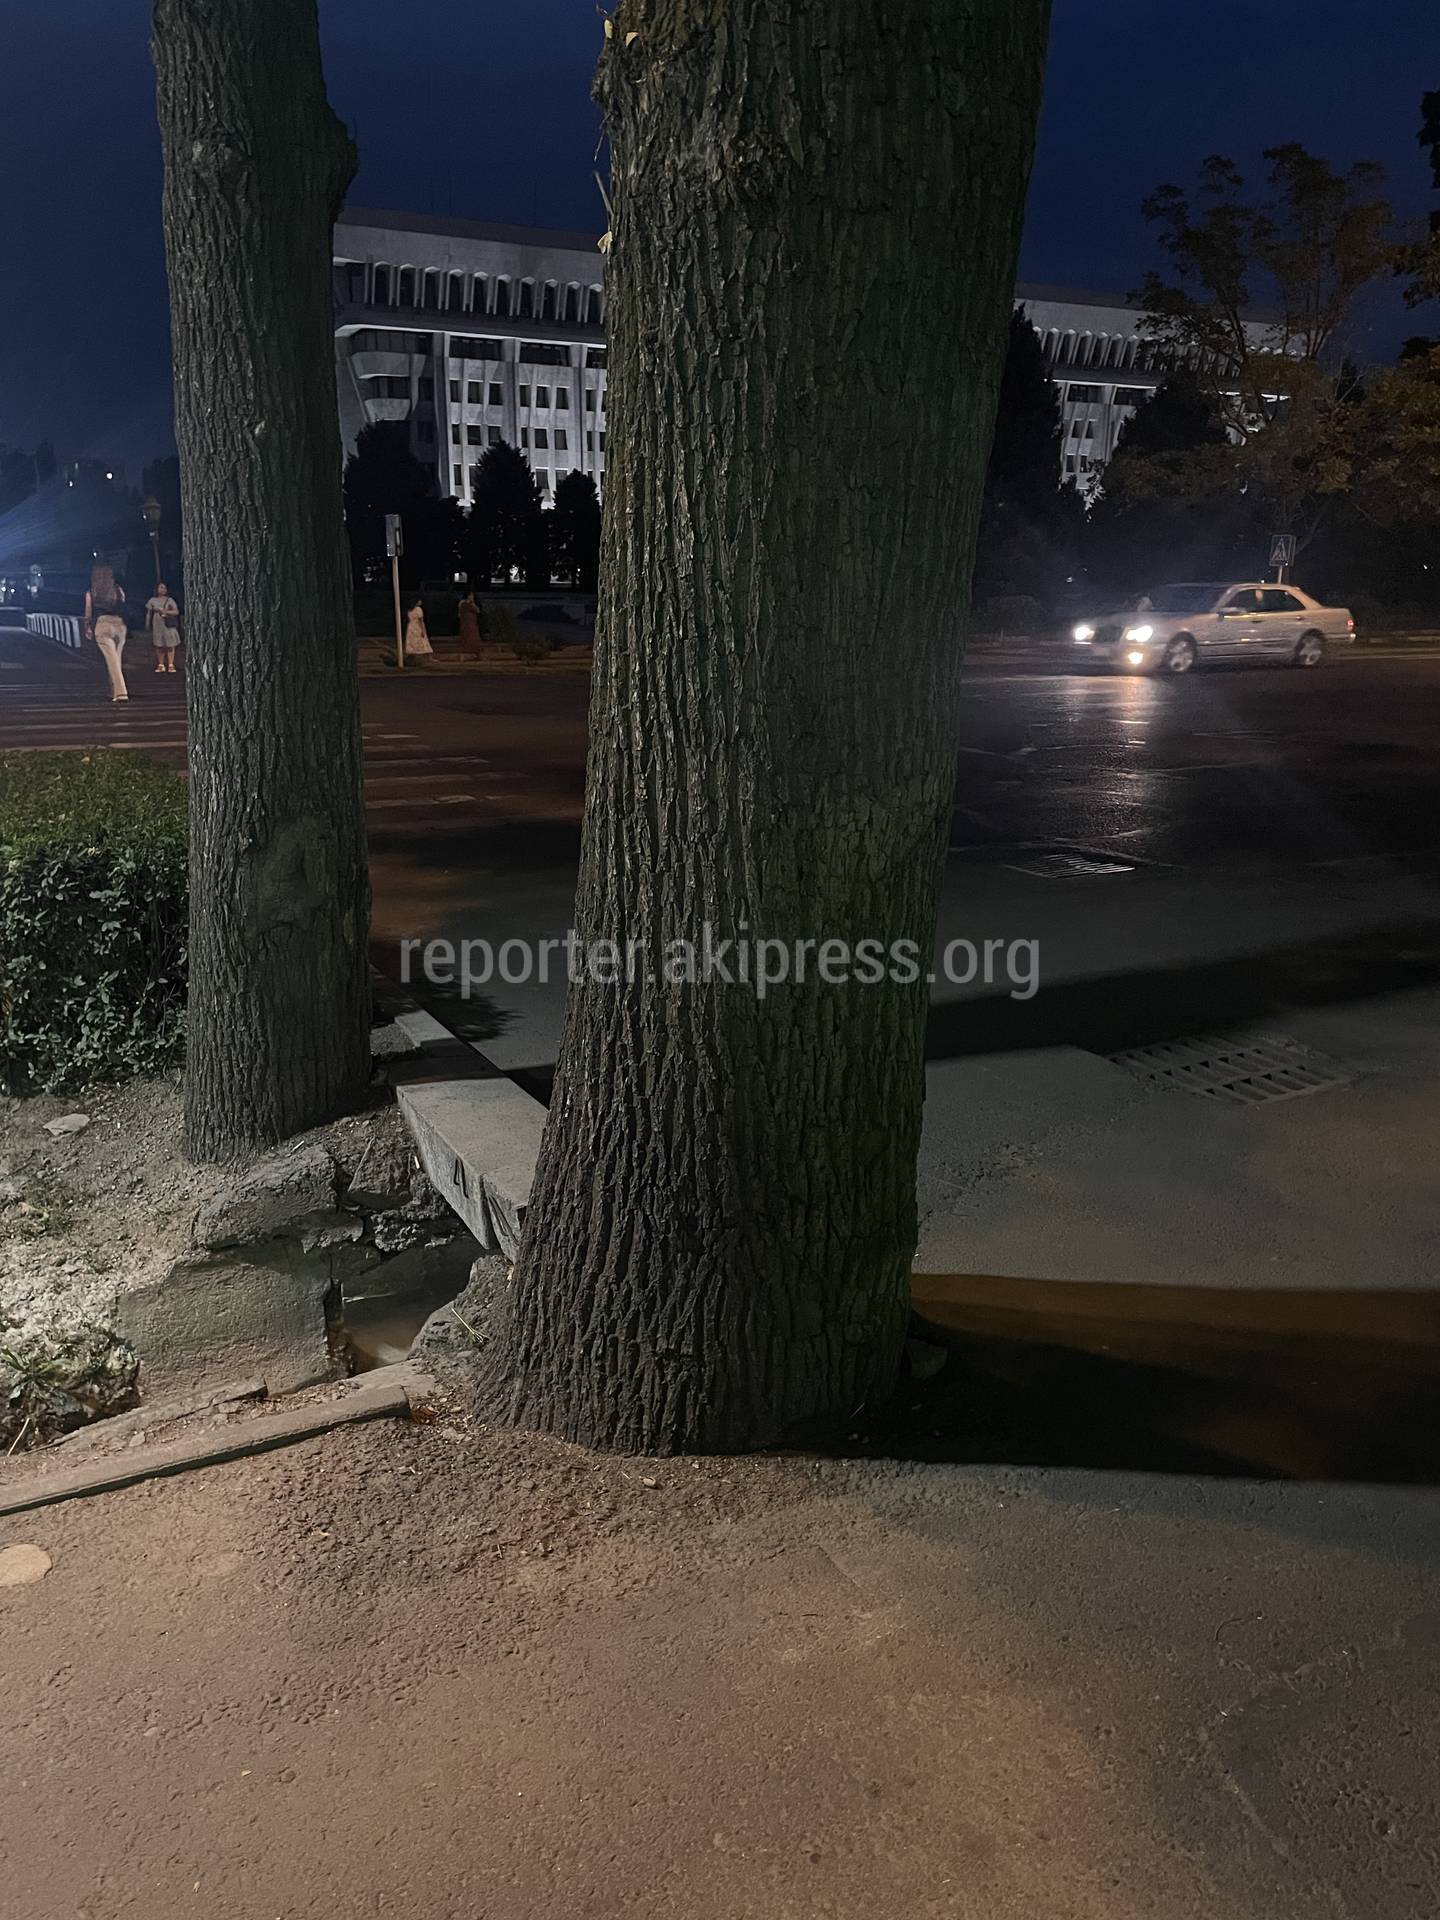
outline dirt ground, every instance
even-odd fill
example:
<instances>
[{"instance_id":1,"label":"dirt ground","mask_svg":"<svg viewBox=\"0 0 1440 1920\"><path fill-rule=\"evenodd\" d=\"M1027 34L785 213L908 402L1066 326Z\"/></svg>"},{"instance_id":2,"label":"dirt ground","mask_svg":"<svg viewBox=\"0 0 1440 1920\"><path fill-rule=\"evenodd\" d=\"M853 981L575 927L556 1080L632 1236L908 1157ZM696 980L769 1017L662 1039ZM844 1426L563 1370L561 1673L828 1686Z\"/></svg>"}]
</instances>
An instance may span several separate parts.
<instances>
[{"instance_id":1,"label":"dirt ground","mask_svg":"<svg viewBox=\"0 0 1440 1920\"><path fill-rule=\"evenodd\" d=\"M108 1341L124 1320L124 1295L162 1282L174 1266L196 1257L198 1228L217 1205L231 1204L237 1246L245 1244L247 1218L266 1214L244 1211L244 1183L250 1175L278 1163L282 1189L286 1166L331 1165L341 1194L314 1204L348 1208L362 1237L364 1207L398 1207L406 1200L405 1140L386 1073L380 1068L359 1111L289 1141L276 1155L254 1156L222 1168L194 1165L182 1155L182 1098L178 1075L95 1088L79 1098L0 1099L0 1351L37 1342L42 1355L64 1351L59 1382L99 1409L129 1404L134 1395L118 1362L112 1380L97 1357L114 1350L91 1345L86 1328ZM139 1351L139 1388L146 1397L168 1394L209 1370L209 1385L223 1385L263 1367L285 1324L280 1318L258 1331L254 1355L226 1347L205 1364L168 1362L164 1352ZM46 1415L29 1418L0 1404L0 1454L10 1441L32 1447L47 1437ZM397 1190L354 1200L348 1184L364 1166ZM77 1130L51 1134L49 1126L71 1117L85 1121ZM434 1234L437 1242L459 1225L439 1206L445 1225ZM326 1364L322 1333L317 1363ZM290 1369L303 1371L304 1354Z\"/></svg>"},{"instance_id":2,"label":"dirt ground","mask_svg":"<svg viewBox=\"0 0 1440 1920\"><path fill-rule=\"evenodd\" d=\"M196 1215L248 1162L225 1168L196 1165L182 1151L183 1101L179 1073L91 1089L81 1096L0 1097L0 1249L25 1249L34 1261L76 1258L121 1287L136 1269L153 1264L158 1256L186 1248ZM319 1142L344 1167L353 1167L363 1151L371 1112L394 1101L387 1087L377 1084L364 1111L295 1138L288 1146ZM84 1130L52 1137L46 1123L77 1112L88 1117Z\"/></svg>"},{"instance_id":3,"label":"dirt ground","mask_svg":"<svg viewBox=\"0 0 1440 1920\"><path fill-rule=\"evenodd\" d=\"M990 1466L914 1466L807 1458L652 1462L590 1457L550 1442L476 1427L442 1401L435 1419L347 1429L284 1451L0 1521L0 1547L39 1546L53 1563L41 1579L0 1589L0 1840L6 1920L343 1920L390 1912L414 1920L541 1920L639 1915L694 1920L872 1920L875 1914L1000 1920L1432 1920L1437 1907L1437 1498L1432 1492L1309 1487Z\"/></svg>"}]
</instances>

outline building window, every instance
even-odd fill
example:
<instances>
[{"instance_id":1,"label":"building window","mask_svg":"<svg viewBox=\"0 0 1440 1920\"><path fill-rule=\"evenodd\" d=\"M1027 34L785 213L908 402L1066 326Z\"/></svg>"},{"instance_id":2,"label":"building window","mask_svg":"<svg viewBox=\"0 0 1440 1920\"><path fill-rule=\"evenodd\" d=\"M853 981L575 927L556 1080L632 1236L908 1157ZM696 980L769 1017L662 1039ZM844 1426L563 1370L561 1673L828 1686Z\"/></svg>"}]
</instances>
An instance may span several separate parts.
<instances>
[{"instance_id":1,"label":"building window","mask_svg":"<svg viewBox=\"0 0 1440 1920\"><path fill-rule=\"evenodd\" d=\"M451 426L451 440L453 445L459 445L461 440L461 430L459 425L456 424Z\"/></svg>"},{"instance_id":2,"label":"building window","mask_svg":"<svg viewBox=\"0 0 1440 1920\"><path fill-rule=\"evenodd\" d=\"M482 383L478 381L470 381L467 386L467 404L474 406L480 405L482 400Z\"/></svg>"},{"instance_id":3,"label":"building window","mask_svg":"<svg viewBox=\"0 0 1440 1920\"><path fill-rule=\"evenodd\" d=\"M466 427L466 440L469 445L477 446L481 444L481 432L479 426L471 425Z\"/></svg>"},{"instance_id":4,"label":"building window","mask_svg":"<svg viewBox=\"0 0 1440 1920\"><path fill-rule=\"evenodd\" d=\"M543 428L536 428L534 436L534 443L536 450L549 450L549 441L548 430Z\"/></svg>"},{"instance_id":5,"label":"building window","mask_svg":"<svg viewBox=\"0 0 1440 1920\"><path fill-rule=\"evenodd\" d=\"M605 453L607 436L605 432L602 431L599 436L599 450L602 455Z\"/></svg>"},{"instance_id":6,"label":"building window","mask_svg":"<svg viewBox=\"0 0 1440 1920\"><path fill-rule=\"evenodd\" d=\"M561 428L555 430L554 444L557 451L568 452L568 435L565 429Z\"/></svg>"},{"instance_id":7,"label":"building window","mask_svg":"<svg viewBox=\"0 0 1440 1920\"><path fill-rule=\"evenodd\" d=\"M568 389L558 388L555 394L555 406L559 410L568 412L570 404L570 395Z\"/></svg>"},{"instance_id":8,"label":"building window","mask_svg":"<svg viewBox=\"0 0 1440 1920\"><path fill-rule=\"evenodd\" d=\"M596 406L596 395L594 390L587 388L585 392L585 411L594 414Z\"/></svg>"},{"instance_id":9,"label":"building window","mask_svg":"<svg viewBox=\"0 0 1440 1920\"><path fill-rule=\"evenodd\" d=\"M586 364L589 369L603 369L607 366L606 349L602 347L592 347L587 350Z\"/></svg>"},{"instance_id":10,"label":"building window","mask_svg":"<svg viewBox=\"0 0 1440 1920\"><path fill-rule=\"evenodd\" d=\"M503 389L500 382L491 382L488 389L489 401L490 406L503 406Z\"/></svg>"},{"instance_id":11,"label":"building window","mask_svg":"<svg viewBox=\"0 0 1440 1920\"><path fill-rule=\"evenodd\" d=\"M413 268L404 267L399 270L398 281L397 304L403 307L413 307L415 303L415 273Z\"/></svg>"},{"instance_id":12,"label":"building window","mask_svg":"<svg viewBox=\"0 0 1440 1920\"><path fill-rule=\"evenodd\" d=\"M458 495L462 489L463 481L462 469L455 466L452 470L452 481L453 491Z\"/></svg>"},{"instance_id":13,"label":"building window","mask_svg":"<svg viewBox=\"0 0 1440 1920\"><path fill-rule=\"evenodd\" d=\"M500 428L492 426L487 429L487 444L492 447L500 445L502 441L502 436Z\"/></svg>"},{"instance_id":14,"label":"building window","mask_svg":"<svg viewBox=\"0 0 1440 1920\"><path fill-rule=\"evenodd\" d=\"M451 310L463 311L465 286L464 275L457 271L451 271L448 277L447 304Z\"/></svg>"},{"instance_id":15,"label":"building window","mask_svg":"<svg viewBox=\"0 0 1440 1920\"><path fill-rule=\"evenodd\" d=\"M551 395L549 386L541 385L536 387L536 406L547 409L551 403Z\"/></svg>"},{"instance_id":16,"label":"building window","mask_svg":"<svg viewBox=\"0 0 1440 1920\"><path fill-rule=\"evenodd\" d=\"M519 389L519 406L527 408L531 405L531 390L528 384L520 384Z\"/></svg>"},{"instance_id":17,"label":"building window","mask_svg":"<svg viewBox=\"0 0 1440 1920\"><path fill-rule=\"evenodd\" d=\"M517 317L530 319L534 317L534 282L527 279L521 281L517 309Z\"/></svg>"},{"instance_id":18,"label":"building window","mask_svg":"<svg viewBox=\"0 0 1440 1920\"><path fill-rule=\"evenodd\" d=\"M553 323L557 317L557 290L556 283L547 282L543 288L541 307L541 316L542 320Z\"/></svg>"},{"instance_id":19,"label":"building window","mask_svg":"<svg viewBox=\"0 0 1440 1920\"><path fill-rule=\"evenodd\" d=\"M382 306L391 304L391 289L390 268L386 265L378 265L374 268L373 279L373 303Z\"/></svg>"},{"instance_id":20,"label":"building window","mask_svg":"<svg viewBox=\"0 0 1440 1920\"><path fill-rule=\"evenodd\" d=\"M520 442L522 450L529 450L529 432L528 428L522 428L520 434Z\"/></svg>"},{"instance_id":21,"label":"building window","mask_svg":"<svg viewBox=\"0 0 1440 1920\"><path fill-rule=\"evenodd\" d=\"M449 397L451 401L458 403L460 399L460 382L452 379L449 383Z\"/></svg>"},{"instance_id":22,"label":"building window","mask_svg":"<svg viewBox=\"0 0 1440 1920\"><path fill-rule=\"evenodd\" d=\"M1102 390L1099 386L1074 384L1069 386L1067 398L1071 404L1098 404L1102 397Z\"/></svg>"},{"instance_id":23,"label":"building window","mask_svg":"<svg viewBox=\"0 0 1440 1920\"><path fill-rule=\"evenodd\" d=\"M1144 405L1150 397L1148 390L1132 388L1117 388L1114 398L1115 405L1134 408Z\"/></svg>"},{"instance_id":24,"label":"building window","mask_svg":"<svg viewBox=\"0 0 1440 1920\"><path fill-rule=\"evenodd\" d=\"M489 303L490 285L487 275L479 274L474 277L472 289L472 311L483 313L491 311Z\"/></svg>"}]
</instances>

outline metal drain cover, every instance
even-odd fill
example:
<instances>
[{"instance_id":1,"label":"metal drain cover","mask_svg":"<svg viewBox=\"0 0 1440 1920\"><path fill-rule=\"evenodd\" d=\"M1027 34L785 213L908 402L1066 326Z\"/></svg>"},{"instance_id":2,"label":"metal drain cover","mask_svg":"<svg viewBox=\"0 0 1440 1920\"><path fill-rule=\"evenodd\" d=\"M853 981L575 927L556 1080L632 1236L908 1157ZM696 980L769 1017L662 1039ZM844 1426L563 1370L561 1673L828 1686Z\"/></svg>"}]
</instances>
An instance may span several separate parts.
<instances>
[{"instance_id":1,"label":"metal drain cover","mask_svg":"<svg viewBox=\"0 0 1440 1920\"><path fill-rule=\"evenodd\" d=\"M1134 872L1133 864L1115 859L1105 854L1065 849L1027 851L1002 862L1009 870L1044 878L1094 877Z\"/></svg>"},{"instance_id":2,"label":"metal drain cover","mask_svg":"<svg viewBox=\"0 0 1440 1920\"><path fill-rule=\"evenodd\" d=\"M1238 1040L1210 1036L1126 1050L1107 1056L1112 1062L1153 1084L1248 1106L1284 1100L1348 1085L1354 1076L1339 1064L1281 1036L1260 1035Z\"/></svg>"}]
</instances>

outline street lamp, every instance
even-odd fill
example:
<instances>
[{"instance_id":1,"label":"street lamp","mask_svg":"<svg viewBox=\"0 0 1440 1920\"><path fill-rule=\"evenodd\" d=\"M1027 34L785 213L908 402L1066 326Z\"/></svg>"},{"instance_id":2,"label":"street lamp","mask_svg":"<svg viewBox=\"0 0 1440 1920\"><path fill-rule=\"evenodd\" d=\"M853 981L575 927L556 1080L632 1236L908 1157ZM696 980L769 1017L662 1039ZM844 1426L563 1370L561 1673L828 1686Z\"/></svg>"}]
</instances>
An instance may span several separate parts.
<instances>
[{"instance_id":1,"label":"street lamp","mask_svg":"<svg viewBox=\"0 0 1440 1920\"><path fill-rule=\"evenodd\" d=\"M159 528L163 511L158 500L149 495L142 504L142 514L145 521L152 546L155 572L155 581L157 588L161 581L161 567L159 549Z\"/></svg>"}]
</instances>

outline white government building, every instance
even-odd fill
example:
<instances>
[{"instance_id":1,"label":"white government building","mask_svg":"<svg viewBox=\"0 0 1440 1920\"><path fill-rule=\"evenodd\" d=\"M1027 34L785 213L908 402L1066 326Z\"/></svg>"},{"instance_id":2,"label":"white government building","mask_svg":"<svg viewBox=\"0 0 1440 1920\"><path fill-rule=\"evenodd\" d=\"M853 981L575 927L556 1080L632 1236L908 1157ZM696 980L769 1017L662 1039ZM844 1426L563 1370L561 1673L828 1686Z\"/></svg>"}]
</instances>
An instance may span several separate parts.
<instances>
[{"instance_id":1,"label":"white government building","mask_svg":"<svg viewBox=\"0 0 1440 1920\"><path fill-rule=\"evenodd\" d=\"M606 446L604 258L591 235L355 209L343 212L335 230L334 279L340 419L347 454L367 422L407 421L413 452L435 468L440 491L469 503L472 469L486 447L504 440L524 451L548 499L562 476L578 468L603 485ZM1140 331L1141 309L1125 299L1055 287L1020 285L1015 298L1037 330L1063 404L1066 478L1088 492L1109 458L1123 423L1160 383L1168 361Z\"/></svg>"}]
</instances>

